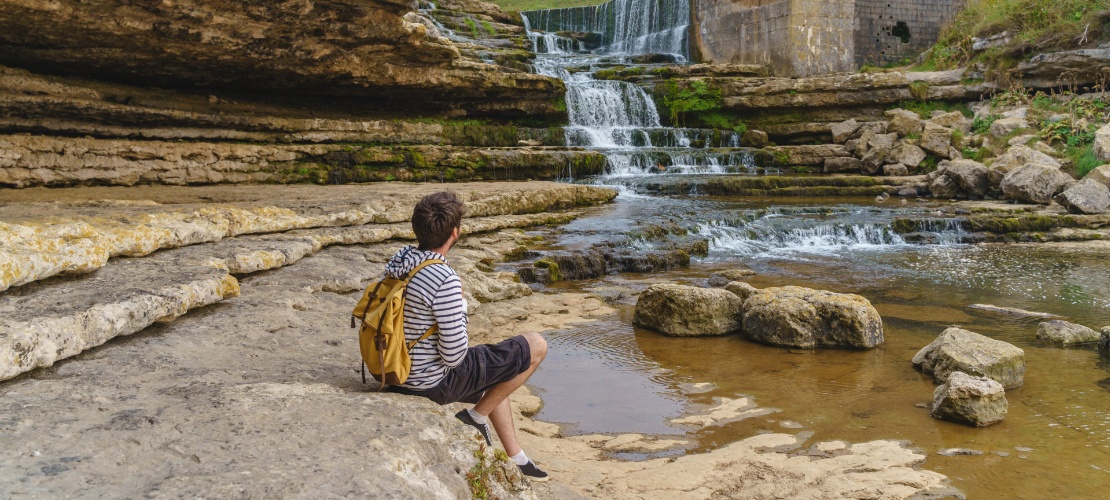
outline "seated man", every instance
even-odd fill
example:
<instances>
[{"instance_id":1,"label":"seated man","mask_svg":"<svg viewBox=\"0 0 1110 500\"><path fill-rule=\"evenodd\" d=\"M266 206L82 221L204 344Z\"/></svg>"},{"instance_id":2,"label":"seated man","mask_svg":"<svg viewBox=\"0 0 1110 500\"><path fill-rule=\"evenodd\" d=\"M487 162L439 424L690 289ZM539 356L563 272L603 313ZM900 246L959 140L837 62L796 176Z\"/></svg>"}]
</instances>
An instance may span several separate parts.
<instances>
[{"instance_id":1,"label":"seated man","mask_svg":"<svg viewBox=\"0 0 1110 500\"><path fill-rule=\"evenodd\" d=\"M475 407L458 412L455 416L478 430L488 444L492 446L487 423L491 423L507 453L528 479L544 482L549 476L528 459L517 440L508 396L528 379L546 355L547 342L536 332L510 338L497 344L468 347L468 315L461 280L448 264L432 264L419 271L409 282L406 293L404 332L408 343L416 340L436 323L440 331L415 345L411 351L412 369L404 384L390 387L392 391L425 397L441 405L456 402L472 403ZM394 255L386 266L386 272L394 278L403 277L423 261L431 259L446 260L445 256L459 238L465 206L453 193L439 192L424 197L414 208L412 224L419 246L407 246Z\"/></svg>"}]
</instances>

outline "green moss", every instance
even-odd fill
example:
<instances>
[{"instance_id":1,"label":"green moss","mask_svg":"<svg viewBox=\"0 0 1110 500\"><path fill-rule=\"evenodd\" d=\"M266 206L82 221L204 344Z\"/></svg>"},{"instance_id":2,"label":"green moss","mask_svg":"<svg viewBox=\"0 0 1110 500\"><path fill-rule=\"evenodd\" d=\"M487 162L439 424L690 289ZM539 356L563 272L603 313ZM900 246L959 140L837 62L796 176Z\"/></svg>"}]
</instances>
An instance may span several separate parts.
<instances>
[{"instance_id":1,"label":"green moss","mask_svg":"<svg viewBox=\"0 0 1110 500\"><path fill-rule=\"evenodd\" d=\"M1089 145L1081 148L1077 148L1073 151L1069 149L1066 153L1072 160L1075 166L1076 173L1079 178L1083 178L1093 170L1104 164L1095 154L1092 146Z\"/></svg>"},{"instance_id":2,"label":"green moss","mask_svg":"<svg viewBox=\"0 0 1110 500\"><path fill-rule=\"evenodd\" d=\"M486 20L482 20L481 23L486 32L491 36L495 36L497 32L490 22Z\"/></svg>"},{"instance_id":3,"label":"green moss","mask_svg":"<svg viewBox=\"0 0 1110 500\"><path fill-rule=\"evenodd\" d=\"M546 257L539 259L532 264L534 268L547 270L549 275L550 283L558 282L561 278L560 274L559 265L554 259Z\"/></svg>"},{"instance_id":4,"label":"green moss","mask_svg":"<svg viewBox=\"0 0 1110 500\"><path fill-rule=\"evenodd\" d=\"M721 105L722 92L720 88L710 84L702 79L696 79L681 82L673 80L665 82L662 102L669 112L672 125L678 124L685 117L687 113L715 111L720 109Z\"/></svg>"},{"instance_id":5,"label":"green moss","mask_svg":"<svg viewBox=\"0 0 1110 500\"><path fill-rule=\"evenodd\" d=\"M930 86L927 82L921 81L915 81L909 84L909 88L911 95L913 95L916 100L920 102L926 102L928 99L928 94Z\"/></svg>"},{"instance_id":6,"label":"green moss","mask_svg":"<svg viewBox=\"0 0 1110 500\"><path fill-rule=\"evenodd\" d=\"M464 19L464 23L470 31L473 38L479 38L479 33L478 28L475 22L472 18L468 17Z\"/></svg>"}]
</instances>

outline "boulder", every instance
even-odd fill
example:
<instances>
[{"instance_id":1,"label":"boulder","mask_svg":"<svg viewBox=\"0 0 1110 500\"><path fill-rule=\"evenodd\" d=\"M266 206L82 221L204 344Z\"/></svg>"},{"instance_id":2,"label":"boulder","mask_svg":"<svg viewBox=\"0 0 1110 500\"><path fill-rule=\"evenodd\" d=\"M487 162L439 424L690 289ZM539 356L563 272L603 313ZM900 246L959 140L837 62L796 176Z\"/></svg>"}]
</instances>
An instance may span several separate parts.
<instances>
[{"instance_id":1,"label":"boulder","mask_svg":"<svg viewBox=\"0 0 1110 500\"><path fill-rule=\"evenodd\" d=\"M1083 214L1102 214L1110 211L1110 188L1093 179L1085 178L1062 192L1054 199L1072 213Z\"/></svg>"},{"instance_id":2,"label":"boulder","mask_svg":"<svg viewBox=\"0 0 1110 500\"><path fill-rule=\"evenodd\" d=\"M929 119L927 123L931 123L954 130L959 130L966 134L971 132L973 121L957 111L944 113L944 112L936 114Z\"/></svg>"},{"instance_id":3,"label":"boulder","mask_svg":"<svg viewBox=\"0 0 1110 500\"><path fill-rule=\"evenodd\" d=\"M1060 347L1065 347L1076 345L1094 343L1099 341L1099 333L1092 329L1084 326L1060 320L1051 320L1039 324L1036 336L1038 340L1056 345Z\"/></svg>"},{"instance_id":4,"label":"boulder","mask_svg":"<svg viewBox=\"0 0 1110 500\"><path fill-rule=\"evenodd\" d=\"M1094 180L1110 188L1110 165L1104 165L1094 169L1087 174L1084 179Z\"/></svg>"},{"instance_id":5,"label":"boulder","mask_svg":"<svg viewBox=\"0 0 1110 500\"><path fill-rule=\"evenodd\" d=\"M826 158L823 171L826 173L859 173L861 169L861 162L859 159L852 157L839 157L835 158Z\"/></svg>"},{"instance_id":6,"label":"boulder","mask_svg":"<svg viewBox=\"0 0 1110 500\"><path fill-rule=\"evenodd\" d=\"M739 281L734 281L725 286L725 290L735 294L744 301L745 301L753 295L759 292L759 289L745 282Z\"/></svg>"},{"instance_id":7,"label":"boulder","mask_svg":"<svg viewBox=\"0 0 1110 500\"><path fill-rule=\"evenodd\" d=\"M1068 175L1056 168L1032 163L1028 163L1006 174L1000 183L1000 187L1005 197L1023 202L1048 205L1055 195L1060 193L1073 179Z\"/></svg>"},{"instance_id":8,"label":"boulder","mask_svg":"<svg viewBox=\"0 0 1110 500\"><path fill-rule=\"evenodd\" d=\"M982 197L987 193L988 187L988 170L986 166L974 160L952 160L941 162L938 166L938 171L956 181L960 189L975 197Z\"/></svg>"},{"instance_id":9,"label":"boulder","mask_svg":"<svg viewBox=\"0 0 1110 500\"><path fill-rule=\"evenodd\" d=\"M830 128L833 138L833 142L840 144L846 143L860 128L860 124L856 119L852 119L832 125Z\"/></svg>"},{"instance_id":10,"label":"boulder","mask_svg":"<svg viewBox=\"0 0 1110 500\"><path fill-rule=\"evenodd\" d=\"M1101 328L1101 330L1097 348L1099 353L1104 356L1110 356L1110 326Z\"/></svg>"},{"instance_id":11,"label":"boulder","mask_svg":"<svg viewBox=\"0 0 1110 500\"><path fill-rule=\"evenodd\" d=\"M769 145L770 141L766 132L759 130L746 130L741 138L741 146L746 147L759 148L763 148Z\"/></svg>"},{"instance_id":12,"label":"boulder","mask_svg":"<svg viewBox=\"0 0 1110 500\"><path fill-rule=\"evenodd\" d=\"M1107 124L1097 130L1096 132L1093 146L1095 155L1102 161L1110 161L1110 124Z\"/></svg>"},{"instance_id":13,"label":"boulder","mask_svg":"<svg viewBox=\"0 0 1110 500\"><path fill-rule=\"evenodd\" d=\"M931 181L929 185L929 190L934 198L953 198L959 193L959 185L956 180L946 175L939 175Z\"/></svg>"},{"instance_id":14,"label":"boulder","mask_svg":"<svg viewBox=\"0 0 1110 500\"><path fill-rule=\"evenodd\" d=\"M865 128L862 132L857 140L857 144L855 148L855 155L862 158L869 150L870 148L869 144L871 140L876 134L873 130Z\"/></svg>"},{"instance_id":15,"label":"boulder","mask_svg":"<svg viewBox=\"0 0 1110 500\"><path fill-rule=\"evenodd\" d=\"M904 198L917 198L920 194L917 189L911 186L906 186L898 190L897 196Z\"/></svg>"},{"instance_id":16,"label":"boulder","mask_svg":"<svg viewBox=\"0 0 1110 500\"><path fill-rule=\"evenodd\" d=\"M911 170L917 168L927 155L921 148L903 139L897 143L888 155L888 160L895 163L900 163L907 166Z\"/></svg>"},{"instance_id":17,"label":"boulder","mask_svg":"<svg viewBox=\"0 0 1110 500\"><path fill-rule=\"evenodd\" d=\"M931 373L938 382L944 383L953 372L960 372L989 378L998 382L1008 389L1022 386L1025 370L1024 351L1016 346L956 327L950 327L930 344L919 351L912 359L913 364L926 372Z\"/></svg>"},{"instance_id":18,"label":"boulder","mask_svg":"<svg viewBox=\"0 0 1110 500\"><path fill-rule=\"evenodd\" d=\"M886 111L885 115L889 120L888 131L896 133L901 136L906 136L921 133L924 127L924 120L916 113L900 108Z\"/></svg>"},{"instance_id":19,"label":"boulder","mask_svg":"<svg viewBox=\"0 0 1110 500\"><path fill-rule=\"evenodd\" d=\"M871 136L868 142L868 149L883 149L890 150L898 139L897 133L889 133L887 134L876 134Z\"/></svg>"},{"instance_id":20,"label":"boulder","mask_svg":"<svg viewBox=\"0 0 1110 500\"><path fill-rule=\"evenodd\" d=\"M744 302L743 328L746 335L754 340L780 346L804 348L827 347L862 348L873 348L884 342L882 321L878 313L868 300L858 295L844 294L793 286L768 288L758 291Z\"/></svg>"},{"instance_id":21,"label":"boulder","mask_svg":"<svg viewBox=\"0 0 1110 500\"><path fill-rule=\"evenodd\" d=\"M905 165L900 163L885 165L883 168L883 175L890 176L905 176L909 175L909 170Z\"/></svg>"},{"instance_id":22,"label":"boulder","mask_svg":"<svg viewBox=\"0 0 1110 500\"><path fill-rule=\"evenodd\" d=\"M925 151L944 158L951 158L949 151L952 146L952 130L935 124L930 122L927 122L923 131L919 145Z\"/></svg>"},{"instance_id":23,"label":"boulder","mask_svg":"<svg viewBox=\"0 0 1110 500\"><path fill-rule=\"evenodd\" d=\"M890 151L890 148L871 148L862 158L860 164L861 172L868 175L873 175L879 172L883 164L885 163Z\"/></svg>"},{"instance_id":24,"label":"boulder","mask_svg":"<svg viewBox=\"0 0 1110 500\"><path fill-rule=\"evenodd\" d=\"M1027 146L1018 144L1011 147L1002 155L997 158L991 163L988 175L991 186L997 188L1006 174L1028 163L1039 164L1059 169L1062 165L1055 158Z\"/></svg>"},{"instance_id":25,"label":"boulder","mask_svg":"<svg viewBox=\"0 0 1110 500\"><path fill-rule=\"evenodd\" d=\"M730 283L740 281L746 277L756 274L756 272L745 266L740 268L724 270L711 274L708 280L708 285L716 287L724 287Z\"/></svg>"},{"instance_id":26,"label":"boulder","mask_svg":"<svg viewBox=\"0 0 1110 500\"><path fill-rule=\"evenodd\" d=\"M654 330L669 336L716 336L730 334L740 330L744 301L734 293L723 289L703 288L670 284L658 284L650 287L641 294L636 303L633 321L637 325Z\"/></svg>"},{"instance_id":27,"label":"boulder","mask_svg":"<svg viewBox=\"0 0 1110 500\"><path fill-rule=\"evenodd\" d=\"M1011 146L1024 145L1028 145L1032 140L1040 138L1039 136L1032 134L1023 135L1017 136L1007 141L1007 145Z\"/></svg>"},{"instance_id":28,"label":"boulder","mask_svg":"<svg viewBox=\"0 0 1110 500\"><path fill-rule=\"evenodd\" d=\"M1018 130L1030 128L1029 122L1024 117L1013 117L1011 118L1002 118L993 122L990 127L990 133L992 136L1001 138Z\"/></svg>"},{"instance_id":29,"label":"boulder","mask_svg":"<svg viewBox=\"0 0 1110 500\"><path fill-rule=\"evenodd\" d=\"M1007 414L1008 404L1003 386L996 381L983 377L975 377L962 372L953 372L945 383L935 389L932 408L932 417L968 424L978 427L985 427L1002 421Z\"/></svg>"}]
</instances>

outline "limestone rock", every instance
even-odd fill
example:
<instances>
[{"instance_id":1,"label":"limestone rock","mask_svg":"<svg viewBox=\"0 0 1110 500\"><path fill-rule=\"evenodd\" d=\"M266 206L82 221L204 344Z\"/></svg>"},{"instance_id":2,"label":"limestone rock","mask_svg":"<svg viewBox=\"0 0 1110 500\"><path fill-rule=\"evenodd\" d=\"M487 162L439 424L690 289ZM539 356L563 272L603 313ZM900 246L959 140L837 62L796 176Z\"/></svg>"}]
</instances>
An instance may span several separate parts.
<instances>
[{"instance_id":1,"label":"limestone rock","mask_svg":"<svg viewBox=\"0 0 1110 500\"><path fill-rule=\"evenodd\" d=\"M888 156L888 160L897 163L901 163L911 170L916 169L927 155L923 149L905 140L900 140L894 147Z\"/></svg>"},{"instance_id":2,"label":"limestone rock","mask_svg":"<svg viewBox=\"0 0 1110 500\"><path fill-rule=\"evenodd\" d=\"M909 175L909 171L905 164L897 163L883 166L883 175L888 176L905 176Z\"/></svg>"},{"instance_id":3,"label":"limestone rock","mask_svg":"<svg viewBox=\"0 0 1110 500\"><path fill-rule=\"evenodd\" d=\"M1084 178L1055 197L1056 201L1073 213L1084 214L1102 214L1110 211L1110 188L1093 179Z\"/></svg>"},{"instance_id":4,"label":"limestone rock","mask_svg":"<svg viewBox=\"0 0 1110 500\"><path fill-rule=\"evenodd\" d=\"M850 120L832 125L830 128L833 138L833 142L840 144L846 143L860 128L860 123L854 119L850 119Z\"/></svg>"},{"instance_id":5,"label":"limestone rock","mask_svg":"<svg viewBox=\"0 0 1110 500\"><path fill-rule=\"evenodd\" d=\"M720 271L713 273L708 280L709 286L723 287L733 282L737 282L741 281L745 278L757 274L751 269L745 266L739 268Z\"/></svg>"},{"instance_id":6,"label":"limestone rock","mask_svg":"<svg viewBox=\"0 0 1110 500\"><path fill-rule=\"evenodd\" d=\"M1057 169L1037 164L1029 163L1014 170L1005 175L1000 184L1003 194L1008 198L1028 203L1049 204L1055 195L1061 192L1069 183L1074 181L1071 177Z\"/></svg>"},{"instance_id":7,"label":"limestone rock","mask_svg":"<svg viewBox=\"0 0 1110 500\"><path fill-rule=\"evenodd\" d=\"M816 166L823 165L826 159L850 156L844 146L837 144L822 144L820 145L780 146L776 146L765 148L765 150L773 154L781 154L785 155L785 161L787 165L796 166Z\"/></svg>"},{"instance_id":8,"label":"limestone rock","mask_svg":"<svg viewBox=\"0 0 1110 500\"><path fill-rule=\"evenodd\" d=\"M873 175L879 172L881 168L886 162L889 156L890 148L871 148L862 158L860 162L861 172L868 175Z\"/></svg>"},{"instance_id":9,"label":"limestone rock","mask_svg":"<svg viewBox=\"0 0 1110 500\"><path fill-rule=\"evenodd\" d=\"M884 343L881 317L867 299L855 294L843 294L794 286L766 288L748 298L744 304L743 326L745 334L753 340L780 346L806 348L825 347L872 348Z\"/></svg>"},{"instance_id":10,"label":"limestone rock","mask_svg":"<svg viewBox=\"0 0 1110 500\"><path fill-rule=\"evenodd\" d=\"M1104 165L1094 169L1087 174L1083 179L1088 179L1096 181L1110 188L1110 165Z\"/></svg>"},{"instance_id":11,"label":"limestone rock","mask_svg":"<svg viewBox=\"0 0 1110 500\"><path fill-rule=\"evenodd\" d=\"M938 198L953 198L959 193L959 185L955 179L946 175L938 175L929 183L929 189L933 197Z\"/></svg>"},{"instance_id":12,"label":"limestone rock","mask_svg":"<svg viewBox=\"0 0 1110 500\"><path fill-rule=\"evenodd\" d=\"M1021 75L1024 86L1031 88L1047 88L1065 85L1088 86L1095 84L1099 81L1100 69L1110 64L1110 47L1104 45L1096 47L1057 52L1041 53L1034 56L1028 61L1019 63L1016 70Z\"/></svg>"},{"instance_id":13,"label":"limestone rock","mask_svg":"<svg viewBox=\"0 0 1110 500\"><path fill-rule=\"evenodd\" d=\"M1102 328L1099 339L1097 348L1099 353L1104 356L1110 356L1110 326Z\"/></svg>"},{"instance_id":14,"label":"limestone rock","mask_svg":"<svg viewBox=\"0 0 1110 500\"><path fill-rule=\"evenodd\" d=\"M953 372L963 372L971 375L987 377L998 382L1008 389L1022 386L1025 370L1024 351L1006 342L995 340L973 332L951 326L930 344L919 351L912 359L913 364L924 371L932 374L939 383L944 383Z\"/></svg>"},{"instance_id":15,"label":"limestone rock","mask_svg":"<svg viewBox=\"0 0 1110 500\"><path fill-rule=\"evenodd\" d=\"M971 376L962 372L953 372L944 384L936 388L933 402L932 415L937 418L969 424L978 427L985 427L1002 421L1007 413L1008 405L1002 385L996 381L988 378Z\"/></svg>"},{"instance_id":16,"label":"limestone rock","mask_svg":"<svg viewBox=\"0 0 1110 500\"><path fill-rule=\"evenodd\" d=\"M1040 340L1061 347L1099 342L1099 333L1092 329L1084 326L1060 320L1051 320L1039 324L1036 336Z\"/></svg>"},{"instance_id":17,"label":"limestone rock","mask_svg":"<svg viewBox=\"0 0 1110 500\"><path fill-rule=\"evenodd\" d=\"M1061 165L1056 159L1044 153L1024 145L1014 145L1007 150L1007 152L995 159L990 165L989 178L990 183L993 188L998 188L1006 174L1026 164L1032 163L1060 169Z\"/></svg>"},{"instance_id":18,"label":"limestone rock","mask_svg":"<svg viewBox=\"0 0 1110 500\"><path fill-rule=\"evenodd\" d=\"M951 129L960 131L966 134L970 133L973 121L957 111L951 112L942 112L931 117L927 122Z\"/></svg>"},{"instance_id":19,"label":"limestone rock","mask_svg":"<svg viewBox=\"0 0 1110 500\"><path fill-rule=\"evenodd\" d=\"M920 147L926 151L934 154L943 158L950 158L949 150L952 146L952 130L935 124L931 122L927 122L921 137L920 143Z\"/></svg>"},{"instance_id":20,"label":"limestone rock","mask_svg":"<svg viewBox=\"0 0 1110 500\"><path fill-rule=\"evenodd\" d=\"M889 110L885 112L885 116L891 121L888 130L904 137L913 134L920 134L924 127L924 122L917 113L898 108L898 109Z\"/></svg>"},{"instance_id":21,"label":"limestone rock","mask_svg":"<svg viewBox=\"0 0 1110 500\"><path fill-rule=\"evenodd\" d=\"M730 334L740 330L744 303L738 296L731 292L721 289L711 289L669 284L658 284L650 287L641 294L637 301L633 320L635 324L671 336L709 336Z\"/></svg>"},{"instance_id":22,"label":"limestone rock","mask_svg":"<svg viewBox=\"0 0 1110 500\"><path fill-rule=\"evenodd\" d=\"M189 265L153 259L116 261L94 273L58 283L32 284L0 295L0 380L5 380L38 367L52 366L58 360L73 356L118 336L135 333L157 322L168 322L195 308L215 303L239 295L239 283L227 271L199 265Z\"/></svg>"},{"instance_id":23,"label":"limestone rock","mask_svg":"<svg viewBox=\"0 0 1110 500\"><path fill-rule=\"evenodd\" d=\"M981 197L986 194L989 186L988 181L988 169L982 164L973 160L951 160L941 162L938 166L938 172L955 180L960 189L975 197Z\"/></svg>"},{"instance_id":24,"label":"limestone rock","mask_svg":"<svg viewBox=\"0 0 1110 500\"><path fill-rule=\"evenodd\" d=\"M1010 134L1015 131L1022 129L1026 129L1030 127L1029 121L1022 117L1014 117L1010 118L1002 118L993 122L990 127L990 133L992 136L1000 138Z\"/></svg>"},{"instance_id":25,"label":"limestone rock","mask_svg":"<svg viewBox=\"0 0 1110 500\"><path fill-rule=\"evenodd\" d=\"M760 290L745 282L739 281L734 281L725 286L725 290L735 294L743 301L745 301L753 295L757 293Z\"/></svg>"},{"instance_id":26,"label":"limestone rock","mask_svg":"<svg viewBox=\"0 0 1110 500\"><path fill-rule=\"evenodd\" d=\"M825 161L823 171L826 173L859 173L861 170L861 162L859 159L852 157L838 157L834 158L827 158Z\"/></svg>"},{"instance_id":27,"label":"limestone rock","mask_svg":"<svg viewBox=\"0 0 1110 500\"><path fill-rule=\"evenodd\" d=\"M769 145L770 141L766 132L759 130L746 130L741 138L741 146L746 147L759 148L763 148Z\"/></svg>"}]
</instances>

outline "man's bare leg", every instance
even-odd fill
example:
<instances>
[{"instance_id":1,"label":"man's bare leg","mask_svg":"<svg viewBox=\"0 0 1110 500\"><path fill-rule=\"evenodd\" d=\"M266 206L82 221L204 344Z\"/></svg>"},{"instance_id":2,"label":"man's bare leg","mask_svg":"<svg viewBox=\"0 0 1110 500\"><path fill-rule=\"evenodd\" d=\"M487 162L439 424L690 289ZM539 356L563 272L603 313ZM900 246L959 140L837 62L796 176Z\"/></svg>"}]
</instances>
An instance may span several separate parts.
<instances>
[{"instance_id":1,"label":"man's bare leg","mask_svg":"<svg viewBox=\"0 0 1110 500\"><path fill-rule=\"evenodd\" d=\"M539 333L530 332L523 335L529 346L531 357L529 368L508 381L495 385L488 390L474 407L474 411L479 414L488 417L507 453L511 456L516 455L521 449L516 438L515 427L512 421L512 413L508 397L532 375L547 354L547 343Z\"/></svg>"}]
</instances>

